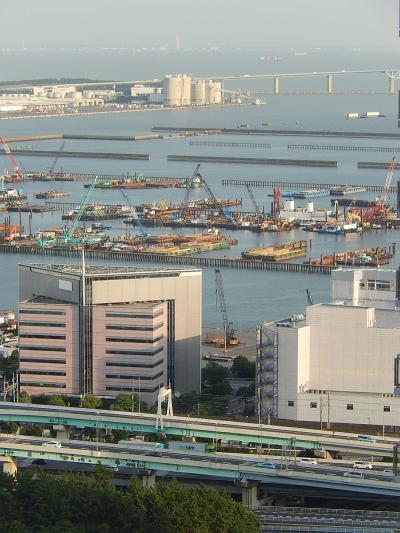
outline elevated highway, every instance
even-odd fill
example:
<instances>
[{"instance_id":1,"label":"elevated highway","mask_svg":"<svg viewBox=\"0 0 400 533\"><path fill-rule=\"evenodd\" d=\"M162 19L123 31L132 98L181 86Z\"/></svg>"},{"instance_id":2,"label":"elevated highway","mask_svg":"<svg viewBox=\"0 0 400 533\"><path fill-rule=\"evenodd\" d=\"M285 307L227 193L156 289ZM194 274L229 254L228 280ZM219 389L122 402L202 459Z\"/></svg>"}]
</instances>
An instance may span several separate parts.
<instances>
[{"instance_id":1,"label":"elevated highway","mask_svg":"<svg viewBox=\"0 0 400 533\"><path fill-rule=\"evenodd\" d=\"M41 459L47 461L59 461L63 463L101 465L116 469L130 468L135 473L143 478L145 484L153 485L157 476L168 474L177 477L191 476L199 480L220 480L242 487L244 496L249 499L249 504L254 505L258 499L257 494L289 491L293 493L324 493L346 498L367 499L371 498L389 501L397 501L400 497L400 485L397 478L384 476L380 473L370 473L360 476L354 473L341 468L287 468L277 463L275 468L264 467L259 461L225 454L208 454L197 452L185 452L174 450L136 447L124 444L120 445L88 442L62 441L62 448L48 442L44 445L45 440L33 437L16 437L0 435L0 457L15 459L20 458Z\"/></svg>"},{"instance_id":2,"label":"elevated highway","mask_svg":"<svg viewBox=\"0 0 400 533\"><path fill-rule=\"evenodd\" d=\"M329 452L349 452L360 455L392 457L395 440L388 438L360 439L357 435L351 434L272 425L247 423L224 420L202 419L176 416L170 417L164 416L161 423L157 423L157 416L152 414L111 411L17 403L0 402L0 421L9 422L50 424L56 426L76 426L86 428L125 430L134 433L145 434L162 432L171 438L193 437L206 439L212 443L220 440L256 444L254 445L289 447L298 449L325 450Z\"/></svg>"}]
</instances>

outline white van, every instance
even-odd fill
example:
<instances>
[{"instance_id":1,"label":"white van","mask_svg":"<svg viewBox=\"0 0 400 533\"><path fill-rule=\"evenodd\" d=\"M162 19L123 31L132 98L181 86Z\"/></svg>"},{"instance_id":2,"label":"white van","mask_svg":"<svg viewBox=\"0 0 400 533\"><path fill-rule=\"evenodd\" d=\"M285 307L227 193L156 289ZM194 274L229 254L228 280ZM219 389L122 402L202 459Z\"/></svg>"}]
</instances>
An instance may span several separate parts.
<instances>
[{"instance_id":1,"label":"white van","mask_svg":"<svg viewBox=\"0 0 400 533\"><path fill-rule=\"evenodd\" d=\"M353 462L353 468L358 469L367 469L371 470L373 467L371 463L367 461L363 461L359 460Z\"/></svg>"},{"instance_id":2,"label":"white van","mask_svg":"<svg viewBox=\"0 0 400 533\"><path fill-rule=\"evenodd\" d=\"M318 463L318 462L316 458L312 458L302 457L303 458L299 458L298 462L299 464L310 465L317 465Z\"/></svg>"}]
</instances>

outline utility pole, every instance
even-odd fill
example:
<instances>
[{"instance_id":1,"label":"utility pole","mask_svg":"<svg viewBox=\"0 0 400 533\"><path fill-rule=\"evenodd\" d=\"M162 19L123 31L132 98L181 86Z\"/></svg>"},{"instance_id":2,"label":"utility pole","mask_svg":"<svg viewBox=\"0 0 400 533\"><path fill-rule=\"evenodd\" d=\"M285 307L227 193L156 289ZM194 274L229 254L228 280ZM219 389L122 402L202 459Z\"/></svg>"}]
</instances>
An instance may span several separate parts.
<instances>
[{"instance_id":1,"label":"utility pole","mask_svg":"<svg viewBox=\"0 0 400 533\"><path fill-rule=\"evenodd\" d=\"M132 379L131 397L131 411L133 414L134 410L134 379Z\"/></svg>"}]
</instances>

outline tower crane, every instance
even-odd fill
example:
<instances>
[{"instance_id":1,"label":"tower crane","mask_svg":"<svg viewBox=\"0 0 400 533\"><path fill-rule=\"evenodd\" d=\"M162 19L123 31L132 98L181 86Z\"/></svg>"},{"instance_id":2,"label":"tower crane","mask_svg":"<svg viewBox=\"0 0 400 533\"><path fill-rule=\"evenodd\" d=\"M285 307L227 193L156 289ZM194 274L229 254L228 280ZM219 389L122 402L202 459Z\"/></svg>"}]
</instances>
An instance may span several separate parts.
<instances>
[{"instance_id":1,"label":"tower crane","mask_svg":"<svg viewBox=\"0 0 400 533\"><path fill-rule=\"evenodd\" d=\"M20 166L14 156L11 150L5 137L4 137L0 135L0 144L1 144L13 167L16 177L15 181L21 181L23 174Z\"/></svg>"},{"instance_id":2,"label":"tower crane","mask_svg":"<svg viewBox=\"0 0 400 533\"><path fill-rule=\"evenodd\" d=\"M216 299L219 304L220 311L222 316L224 331L224 338L222 339L218 338L209 340L208 342L215 345L220 347L224 347L225 352L227 347L236 346L240 343L240 340L236 337L235 332L229 321L227 311L222 280L221 273L219 269L215 269L215 283Z\"/></svg>"},{"instance_id":3,"label":"tower crane","mask_svg":"<svg viewBox=\"0 0 400 533\"><path fill-rule=\"evenodd\" d=\"M121 188L120 190L123 197L126 203L130 210L131 216L131 222L132 224L136 224L139 228L142 237L146 237L148 236L138 215L136 209L131 203L125 189Z\"/></svg>"},{"instance_id":4,"label":"tower crane","mask_svg":"<svg viewBox=\"0 0 400 533\"><path fill-rule=\"evenodd\" d=\"M59 158L60 158L61 154L64 149L65 145L65 140L64 140L61 145L49 169L48 173L49 177L53 172L55 168Z\"/></svg>"}]
</instances>

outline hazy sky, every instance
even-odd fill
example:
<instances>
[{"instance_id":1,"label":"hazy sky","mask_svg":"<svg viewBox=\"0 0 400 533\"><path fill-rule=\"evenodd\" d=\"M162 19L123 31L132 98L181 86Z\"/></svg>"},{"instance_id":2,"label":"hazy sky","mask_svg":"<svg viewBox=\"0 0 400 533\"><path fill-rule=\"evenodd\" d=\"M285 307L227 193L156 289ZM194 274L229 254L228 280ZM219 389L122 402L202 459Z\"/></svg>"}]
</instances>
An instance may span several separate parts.
<instances>
[{"instance_id":1,"label":"hazy sky","mask_svg":"<svg viewBox=\"0 0 400 533\"><path fill-rule=\"evenodd\" d=\"M309 46L394 47L399 45L398 28L398 0L113 0L0 0L1 17L0 48L24 46L28 48L40 46L49 47L131 47L174 46L178 34L182 47L235 46L289 46L299 48Z\"/></svg>"}]
</instances>

